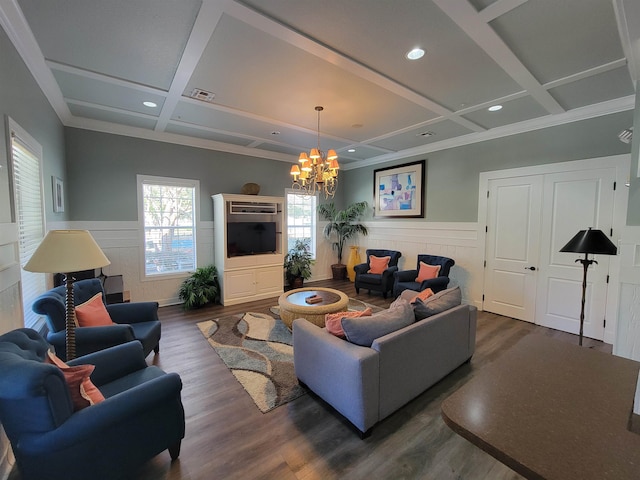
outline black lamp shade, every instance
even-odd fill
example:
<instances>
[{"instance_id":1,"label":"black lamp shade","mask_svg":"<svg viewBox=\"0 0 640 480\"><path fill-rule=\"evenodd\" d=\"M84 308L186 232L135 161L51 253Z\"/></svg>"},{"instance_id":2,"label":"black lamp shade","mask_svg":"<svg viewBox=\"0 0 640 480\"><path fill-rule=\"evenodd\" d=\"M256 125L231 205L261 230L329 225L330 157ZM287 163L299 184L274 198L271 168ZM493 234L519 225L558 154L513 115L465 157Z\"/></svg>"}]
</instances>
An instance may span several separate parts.
<instances>
[{"instance_id":1,"label":"black lamp shade","mask_svg":"<svg viewBox=\"0 0 640 480\"><path fill-rule=\"evenodd\" d=\"M605 234L600 230L595 230L590 228L587 230L580 230L559 252L588 253L592 254L617 255L617 248Z\"/></svg>"}]
</instances>

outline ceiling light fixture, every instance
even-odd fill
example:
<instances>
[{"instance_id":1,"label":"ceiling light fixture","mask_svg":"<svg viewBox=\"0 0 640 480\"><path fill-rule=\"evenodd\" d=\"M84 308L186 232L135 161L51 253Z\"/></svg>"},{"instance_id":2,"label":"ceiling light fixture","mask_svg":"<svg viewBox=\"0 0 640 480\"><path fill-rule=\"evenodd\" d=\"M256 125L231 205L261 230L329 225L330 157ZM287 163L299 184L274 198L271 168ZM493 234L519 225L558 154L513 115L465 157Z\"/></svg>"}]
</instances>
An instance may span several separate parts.
<instances>
[{"instance_id":1,"label":"ceiling light fixture","mask_svg":"<svg viewBox=\"0 0 640 480\"><path fill-rule=\"evenodd\" d=\"M156 108L157 106L158 105L154 102L149 101L145 101L144 100L143 105L150 108Z\"/></svg>"},{"instance_id":2,"label":"ceiling light fixture","mask_svg":"<svg viewBox=\"0 0 640 480\"><path fill-rule=\"evenodd\" d=\"M355 148L351 148L347 150L349 153L353 153L357 151L356 150Z\"/></svg>"},{"instance_id":3,"label":"ceiling light fixture","mask_svg":"<svg viewBox=\"0 0 640 480\"><path fill-rule=\"evenodd\" d=\"M292 188L297 189L308 195L314 195L323 191L327 199L334 196L336 191L337 185L339 165L337 160L338 156L335 150L329 149L326 155L320 150L320 112L324 110L322 106L316 106L318 130L317 129L318 141L317 148L311 149L310 153L301 152L299 158L300 166L294 164L291 168L290 173L294 178Z\"/></svg>"},{"instance_id":4,"label":"ceiling light fixture","mask_svg":"<svg viewBox=\"0 0 640 480\"><path fill-rule=\"evenodd\" d=\"M487 109L491 112L495 112L500 110L504 107L501 105L494 105L492 106L491 106Z\"/></svg>"},{"instance_id":5,"label":"ceiling light fixture","mask_svg":"<svg viewBox=\"0 0 640 480\"><path fill-rule=\"evenodd\" d=\"M415 48L411 50L406 54L406 58L410 60L415 60L419 59L424 56L425 52L423 49L419 48Z\"/></svg>"}]
</instances>

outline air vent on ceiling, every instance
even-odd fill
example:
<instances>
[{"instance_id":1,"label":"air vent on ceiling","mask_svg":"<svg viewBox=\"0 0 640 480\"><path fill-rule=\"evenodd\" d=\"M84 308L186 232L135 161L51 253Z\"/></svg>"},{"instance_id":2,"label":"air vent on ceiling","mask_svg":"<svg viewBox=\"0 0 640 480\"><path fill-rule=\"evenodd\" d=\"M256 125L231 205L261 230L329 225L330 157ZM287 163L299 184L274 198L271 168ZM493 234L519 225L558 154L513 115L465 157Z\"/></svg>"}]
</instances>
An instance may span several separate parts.
<instances>
[{"instance_id":1,"label":"air vent on ceiling","mask_svg":"<svg viewBox=\"0 0 640 480\"><path fill-rule=\"evenodd\" d=\"M618 134L618 138L624 143L628 144L631 143L633 134L633 127L629 127L629 128L624 130Z\"/></svg>"},{"instance_id":2,"label":"air vent on ceiling","mask_svg":"<svg viewBox=\"0 0 640 480\"><path fill-rule=\"evenodd\" d=\"M195 99L207 102L212 102L216 95L212 92L197 88L194 88L191 93L190 97Z\"/></svg>"}]
</instances>

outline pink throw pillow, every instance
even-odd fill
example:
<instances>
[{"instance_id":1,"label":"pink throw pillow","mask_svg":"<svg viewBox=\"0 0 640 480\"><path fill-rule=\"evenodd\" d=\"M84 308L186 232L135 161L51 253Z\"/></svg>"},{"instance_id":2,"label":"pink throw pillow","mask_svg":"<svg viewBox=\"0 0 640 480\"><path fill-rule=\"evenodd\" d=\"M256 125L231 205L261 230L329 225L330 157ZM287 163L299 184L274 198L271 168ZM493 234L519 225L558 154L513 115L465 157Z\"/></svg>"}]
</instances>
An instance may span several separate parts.
<instances>
[{"instance_id":1,"label":"pink throw pillow","mask_svg":"<svg viewBox=\"0 0 640 480\"><path fill-rule=\"evenodd\" d=\"M420 262L420 267L418 275L415 281L420 283L426 280L432 279L438 277L441 268L440 264L435 266L427 264L423 262Z\"/></svg>"},{"instance_id":2,"label":"pink throw pillow","mask_svg":"<svg viewBox=\"0 0 640 480\"><path fill-rule=\"evenodd\" d=\"M344 332L342 328L342 318L349 317L355 318L353 317L372 316L372 311L370 307L368 307L362 311L351 311L345 312L329 313L325 315L325 326L328 332L336 336L341 338L345 338Z\"/></svg>"},{"instance_id":3,"label":"pink throw pillow","mask_svg":"<svg viewBox=\"0 0 640 480\"><path fill-rule=\"evenodd\" d=\"M410 303L414 303L418 299L419 299L423 301L434 294L434 293L431 288L427 288L419 293L411 299Z\"/></svg>"},{"instance_id":4,"label":"pink throw pillow","mask_svg":"<svg viewBox=\"0 0 640 480\"><path fill-rule=\"evenodd\" d=\"M387 268L390 260L390 256L381 257L377 257L373 255L369 255L369 260L370 270L366 273L378 274L382 274Z\"/></svg>"},{"instance_id":5,"label":"pink throw pillow","mask_svg":"<svg viewBox=\"0 0 640 480\"><path fill-rule=\"evenodd\" d=\"M90 375L96 367L93 365L88 365L69 366L55 355L52 351L47 351L48 355L45 358L45 362L55 365L62 371L69 390L74 408L74 412L92 405L102 402L105 398L96 386L90 381Z\"/></svg>"},{"instance_id":6,"label":"pink throw pillow","mask_svg":"<svg viewBox=\"0 0 640 480\"><path fill-rule=\"evenodd\" d=\"M76 322L79 327L107 326L114 324L102 300L102 293L96 293L92 298L81 304L75 307Z\"/></svg>"}]
</instances>

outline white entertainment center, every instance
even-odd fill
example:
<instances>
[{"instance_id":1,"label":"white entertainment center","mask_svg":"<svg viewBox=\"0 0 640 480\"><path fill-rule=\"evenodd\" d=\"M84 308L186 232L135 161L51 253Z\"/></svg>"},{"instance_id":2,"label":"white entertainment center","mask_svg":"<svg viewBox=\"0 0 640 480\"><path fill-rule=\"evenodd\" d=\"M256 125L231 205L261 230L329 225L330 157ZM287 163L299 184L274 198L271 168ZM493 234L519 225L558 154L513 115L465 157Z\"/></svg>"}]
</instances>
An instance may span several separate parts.
<instances>
[{"instance_id":1,"label":"white entertainment center","mask_svg":"<svg viewBox=\"0 0 640 480\"><path fill-rule=\"evenodd\" d=\"M212 196L214 207L214 261L218 271L221 290L221 304L226 305L233 305L276 296L282 293L284 289L283 260L284 197L231 194L217 194ZM256 232L236 241L228 236L232 229L242 234L242 227ZM270 236L263 241L253 240L264 234ZM255 252L251 251L253 246L257 246ZM229 229L229 224L243 224L233 225ZM240 241L245 243L239 246Z\"/></svg>"}]
</instances>

